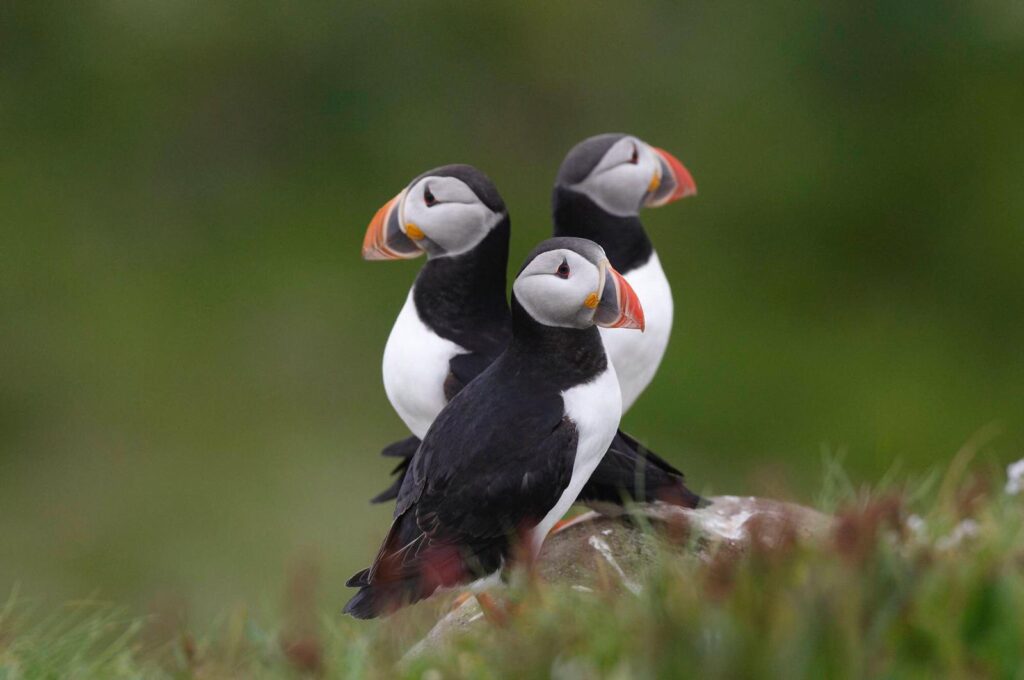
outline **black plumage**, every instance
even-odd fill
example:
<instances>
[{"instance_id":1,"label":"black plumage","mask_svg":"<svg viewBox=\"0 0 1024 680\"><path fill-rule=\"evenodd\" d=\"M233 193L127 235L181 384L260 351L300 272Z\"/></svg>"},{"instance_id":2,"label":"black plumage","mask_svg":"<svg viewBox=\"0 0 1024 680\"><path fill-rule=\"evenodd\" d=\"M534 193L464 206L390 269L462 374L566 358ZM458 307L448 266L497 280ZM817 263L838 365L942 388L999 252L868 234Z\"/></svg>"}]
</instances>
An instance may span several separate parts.
<instances>
[{"instance_id":1,"label":"black plumage","mask_svg":"<svg viewBox=\"0 0 1024 680\"><path fill-rule=\"evenodd\" d=\"M355 574L347 584L360 589L343 610L358 618L372 618L432 595L438 588L463 584L494 573L513 557L515 546L552 510L570 482L579 437L574 423L566 416L561 392L587 382L608 369L601 339L595 327L584 329L555 328L536 323L513 298L513 335L505 352L444 407L413 458L398 495L393 524L372 566Z\"/></svg>"},{"instance_id":2,"label":"black plumage","mask_svg":"<svg viewBox=\"0 0 1024 680\"><path fill-rule=\"evenodd\" d=\"M601 245L613 266L624 276L648 263L654 253L654 247L638 215L615 215L602 208L587 194L572 188L585 180L613 146L627 135L620 133L608 133L591 137L577 144L569 153L559 169L552 194L553 236L587 238ZM688 507L696 507L702 500L682 483L683 473L620 429L608 452L578 500L592 504L621 502L623 485L631 480L627 497L636 500L660 500Z\"/></svg>"},{"instance_id":3,"label":"black plumage","mask_svg":"<svg viewBox=\"0 0 1024 680\"><path fill-rule=\"evenodd\" d=\"M413 296L419 317L432 332L469 350L452 358L443 387L445 398L450 400L494 362L508 344L511 334L509 307L506 301L506 274L511 223L504 203L487 177L469 165L450 165L420 175L451 175L465 181L489 209L502 214L501 220L482 241L469 251L458 255L431 258L423 266L414 283ZM633 438L620 432L607 456L580 495L581 502L667 501L693 508L699 498L686 487L683 473L656 455L637 445ZM636 221L636 231L639 235L621 243L617 240L624 231L614 225L600 226L612 216L597 208L585 195L568 192L582 200L565 201L564 209L573 211L574 221L594 219L595 234L567 234L587 238L602 244L613 266L621 272L636 266L649 257L653 249L637 218L614 218ZM391 485L372 499L376 504L396 498L419 439L413 436L387 446L381 454L402 458L391 473L397 476ZM600 145L614 143L622 135L603 135L593 147L598 160L607 148Z\"/></svg>"},{"instance_id":4,"label":"black plumage","mask_svg":"<svg viewBox=\"0 0 1024 680\"><path fill-rule=\"evenodd\" d=\"M626 433L620 430L604 458L580 493L578 502L596 504L604 503L620 505L627 501L640 502L660 501L686 507L697 507L703 500L685 485L685 474ZM421 442L418 437L410 436L386 447L381 451L382 456L402 458L390 473L395 476L390 486L370 499L374 503L387 502L397 497L412 458Z\"/></svg>"},{"instance_id":5,"label":"black plumage","mask_svg":"<svg viewBox=\"0 0 1024 680\"><path fill-rule=\"evenodd\" d=\"M557 184L553 193L552 206L555 236L568 236L586 238L602 245L612 265L621 273L626 275L649 261L654 248L638 216L618 216L610 214L597 205L589 196Z\"/></svg>"},{"instance_id":6,"label":"black plumage","mask_svg":"<svg viewBox=\"0 0 1024 680\"><path fill-rule=\"evenodd\" d=\"M646 263L653 252L652 244L637 216L618 216L608 213L585 194L570 188L586 179L613 145L627 135L620 133L606 133L586 139L573 148L559 169L552 195L553 231L554 236L569 236L589 239L601 245L613 266L624 275Z\"/></svg>"}]
</instances>

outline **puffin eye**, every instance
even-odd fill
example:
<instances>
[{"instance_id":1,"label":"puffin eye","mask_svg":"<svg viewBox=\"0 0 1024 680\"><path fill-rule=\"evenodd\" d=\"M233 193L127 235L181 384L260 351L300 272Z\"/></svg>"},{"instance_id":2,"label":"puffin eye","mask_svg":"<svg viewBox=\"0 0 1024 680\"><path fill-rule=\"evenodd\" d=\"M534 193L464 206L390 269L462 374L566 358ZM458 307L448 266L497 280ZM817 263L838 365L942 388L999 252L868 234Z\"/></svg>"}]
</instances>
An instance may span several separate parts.
<instances>
[{"instance_id":1,"label":"puffin eye","mask_svg":"<svg viewBox=\"0 0 1024 680\"><path fill-rule=\"evenodd\" d=\"M555 275L562 279L566 279L569 278L570 270L569 266L565 260L563 259L562 263L559 266L555 273Z\"/></svg>"},{"instance_id":2,"label":"puffin eye","mask_svg":"<svg viewBox=\"0 0 1024 680\"><path fill-rule=\"evenodd\" d=\"M430 190L429 186L425 186L424 191L424 199L426 206L430 207L436 204L437 202L436 198Z\"/></svg>"},{"instance_id":3,"label":"puffin eye","mask_svg":"<svg viewBox=\"0 0 1024 680\"><path fill-rule=\"evenodd\" d=\"M634 165L638 163L638 150L636 145L634 142L632 154L629 162Z\"/></svg>"}]
</instances>

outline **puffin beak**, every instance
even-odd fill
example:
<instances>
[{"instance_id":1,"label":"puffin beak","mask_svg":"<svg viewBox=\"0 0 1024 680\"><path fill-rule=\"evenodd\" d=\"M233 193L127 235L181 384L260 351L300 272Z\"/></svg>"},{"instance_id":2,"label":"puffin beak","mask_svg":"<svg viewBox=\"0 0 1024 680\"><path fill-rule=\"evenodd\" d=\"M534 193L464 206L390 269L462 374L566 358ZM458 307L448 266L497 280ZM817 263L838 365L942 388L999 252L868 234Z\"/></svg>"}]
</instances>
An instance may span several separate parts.
<instances>
[{"instance_id":1,"label":"puffin beak","mask_svg":"<svg viewBox=\"0 0 1024 680\"><path fill-rule=\"evenodd\" d=\"M594 320L597 325L609 328L623 328L644 330L645 326L644 313L639 299L635 292L625 278L620 274L606 260L603 263L604 275L603 291L597 303Z\"/></svg>"},{"instance_id":2,"label":"puffin beak","mask_svg":"<svg viewBox=\"0 0 1024 680\"><path fill-rule=\"evenodd\" d=\"M651 146L658 159L661 173L652 179L648 194L644 201L644 205L650 207L659 207L697 193L696 185L690 173L677 158L665 150Z\"/></svg>"},{"instance_id":3,"label":"puffin beak","mask_svg":"<svg viewBox=\"0 0 1024 680\"><path fill-rule=\"evenodd\" d=\"M363 259L368 261L406 259L414 258L423 252L421 248L400 229L399 209L405 194L404 190L379 209L370 223L363 241L362 252Z\"/></svg>"}]
</instances>

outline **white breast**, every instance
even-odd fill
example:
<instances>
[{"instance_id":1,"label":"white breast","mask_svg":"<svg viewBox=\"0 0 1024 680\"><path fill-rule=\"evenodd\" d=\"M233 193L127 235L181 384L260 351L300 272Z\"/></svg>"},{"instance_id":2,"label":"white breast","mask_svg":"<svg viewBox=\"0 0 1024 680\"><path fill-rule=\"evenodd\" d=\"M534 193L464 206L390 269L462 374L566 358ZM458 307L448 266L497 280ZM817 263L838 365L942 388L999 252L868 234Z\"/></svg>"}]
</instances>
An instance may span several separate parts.
<instances>
[{"instance_id":1,"label":"white breast","mask_svg":"<svg viewBox=\"0 0 1024 680\"><path fill-rule=\"evenodd\" d=\"M446 404L443 386L449 371L449 363L452 357L468 351L455 343L437 335L421 321L415 307L412 288L393 327L384 351L383 362L383 379L385 391L392 406L413 434L422 439L438 414Z\"/></svg>"},{"instance_id":2,"label":"white breast","mask_svg":"<svg viewBox=\"0 0 1024 680\"><path fill-rule=\"evenodd\" d=\"M644 311L646 327L644 333L614 329L600 329L606 350L617 372L622 395L622 412L627 412L655 375L665 352L672 329L673 305L671 291L656 253L652 253L651 258L642 266L624 275L638 296Z\"/></svg>"},{"instance_id":3,"label":"white breast","mask_svg":"<svg viewBox=\"0 0 1024 680\"><path fill-rule=\"evenodd\" d=\"M562 393L565 414L576 426L578 438L570 483L561 495L555 506L550 510L532 532L533 547L536 554L551 528L569 509L605 454L617 430L621 412L621 397L614 366L609 364L605 372L589 382L569 389ZM626 334L631 331L619 331Z\"/></svg>"}]
</instances>

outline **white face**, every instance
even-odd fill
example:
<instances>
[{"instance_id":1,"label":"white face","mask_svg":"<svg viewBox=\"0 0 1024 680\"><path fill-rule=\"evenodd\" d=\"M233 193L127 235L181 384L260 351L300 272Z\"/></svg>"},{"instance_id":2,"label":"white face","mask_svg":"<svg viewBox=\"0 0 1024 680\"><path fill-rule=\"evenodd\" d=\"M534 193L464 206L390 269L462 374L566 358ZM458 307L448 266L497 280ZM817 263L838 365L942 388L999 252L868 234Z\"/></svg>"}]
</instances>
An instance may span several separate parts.
<instances>
[{"instance_id":1,"label":"white face","mask_svg":"<svg viewBox=\"0 0 1024 680\"><path fill-rule=\"evenodd\" d=\"M470 187L457 178L444 176L429 176L420 179L407 189L401 203L399 218L403 233L425 250L430 258L455 255L469 251L479 243L501 219L503 213L495 213L482 203Z\"/></svg>"},{"instance_id":2,"label":"white face","mask_svg":"<svg viewBox=\"0 0 1024 680\"><path fill-rule=\"evenodd\" d=\"M535 320L549 326L572 328L585 328L594 325L594 316L604 288L606 270L594 264L573 250L559 249L542 253L533 259L517 278L512 287L518 301Z\"/></svg>"},{"instance_id":3,"label":"white face","mask_svg":"<svg viewBox=\"0 0 1024 680\"><path fill-rule=\"evenodd\" d=\"M659 158L649 145L635 137L626 136L619 140L609 149L587 177L571 188L586 195L607 212L619 216L633 216L639 213L646 195L657 188L661 181L663 169Z\"/></svg>"}]
</instances>

